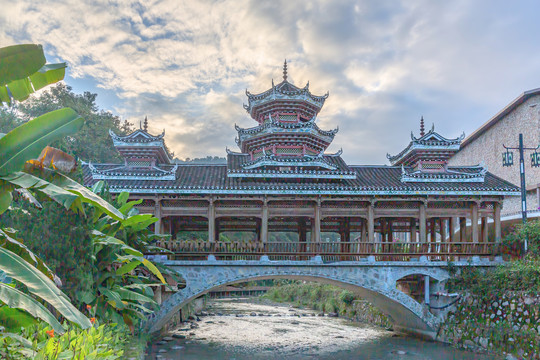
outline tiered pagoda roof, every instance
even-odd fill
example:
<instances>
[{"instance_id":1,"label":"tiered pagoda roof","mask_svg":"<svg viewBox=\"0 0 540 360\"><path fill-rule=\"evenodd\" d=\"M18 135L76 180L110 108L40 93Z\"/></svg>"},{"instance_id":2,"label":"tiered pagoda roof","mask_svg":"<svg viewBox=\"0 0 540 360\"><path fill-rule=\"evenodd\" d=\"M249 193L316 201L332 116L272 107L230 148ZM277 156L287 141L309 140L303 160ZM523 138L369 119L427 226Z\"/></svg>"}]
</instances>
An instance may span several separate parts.
<instances>
[{"instance_id":1,"label":"tiered pagoda roof","mask_svg":"<svg viewBox=\"0 0 540 360\"><path fill-rule=\"evenodd\" d=\"M339 169L329 157L339 157L341 153L330 156L323 154L333 140L339 129L327 131L320 129L316 123L316 115L321 109L328 94L324 96L315 96L310 93L308 84L302 89L296 87L287 80L287 63L285 62L283 72L283 81L277 85L272 84L272 88L261 94L257 95L247 93L249 104L246 108L254 120L258 122L258 126L246 129L235 126L238 133L236 141L242 153L227 152L229 158L240 157L229 162L239 164L238 168L234 167L229 169L228 176L239 177L256 177L289 178L294 174L298 174L300 178L315 177L340 180L346 177L351 178L356 175L344 163Z\"/></svg>"},{"instance_id":2,"label":"tiered pagoda roof","mask_svg":"<svg viewBox=\"0 0 540 360\"><path fill-rule=\"evenodd\" d=\"M422 116L420 128L420 137L416 138L411 131L411 141L405 149L395 156L386 155L392 165L401 166L402 170L401 182L408 182L430 183L439 182L478 182L483 183L487 170L481 165L470 167L465 170L461 169L455 169L448 167L448 160L460 149L460 145L465 136L463 133L459 138L452 139L448 139L435 132L434 124L429 132L424 133L424 120Z\"/></svg>"},{"instance_id":3,"label":"tiered pagoda roof","mask_svg":"<svg viewBox=\"0 0 540 360\"><path fill-rule=\"evenodd\" d=\"M419 139L411 135L411 143L396 156L388 156L392 166L363 166L347 165L341 157L342 151L332 154L324 154L327 148L333 140L338 130L325 131L316 126L316 115L321 109L327 96L312 96L307 86L301 90L288 82L285 65L283 82L256 96L248 93L249 104L246 108L258 125L247 129L237 127L239 152L227 151L227 164L173 164L164 143L164 134L156 136L149 134L146 126L126 136L119 136L111 132L114 145L125 159L125 164L85 164L83 168L85 185L90 186L100 180L107 180L112 192L128 191L137 194L247 194L342 195L512 195L520 194L517 187L491 174L483 166L453 167L447 165L448 158L458 150L463 137L448 139L435 132L434 128L424 134L423 119Z\"/></svg>"},{"instance_id":4,"label":"tiered pagoda roof","mask_svg":"<svg viewBox=\"0 0 540 360\"><path fill-rule=\"evenodd\" d=\"M275 113L284 113L291 112L295 114L300 121L307 121L316 116L321 109L328 96L328 93L322 96L313 95L309 90L309 81L303 88L299 88L292 84L287 80L288 76L287 71L287 63L285 60L283 71L283 81L276 86L272 80L272 88L259 94L252 94L246 90L246 95L248 98L248 105L244 105L244 107L253 119L262 124L267 119L269 115Z\"/></svg>"}]
</instances>

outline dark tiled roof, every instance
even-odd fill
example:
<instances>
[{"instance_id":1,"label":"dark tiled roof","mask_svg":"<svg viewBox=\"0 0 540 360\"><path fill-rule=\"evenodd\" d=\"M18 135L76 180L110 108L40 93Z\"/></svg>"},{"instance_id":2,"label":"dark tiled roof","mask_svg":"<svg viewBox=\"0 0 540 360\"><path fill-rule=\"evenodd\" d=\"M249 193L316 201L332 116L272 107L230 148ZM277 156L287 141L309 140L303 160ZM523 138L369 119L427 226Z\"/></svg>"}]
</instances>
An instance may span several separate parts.
<instances>
[{"instance_id":1,"label":"dark tiled roof","mask_svg":"<svg viewBox=\"0 0 540 360\"><path fill-rule=\"evenodd\" d=\"M190 165L178 165L176 176L176 180L142 180L138 179L122 180L112 178L107 180L113 192L124 190L136 193L243 193L247 194L256 193L277 193L320 194L356 194L360 195L381 194L484 194L515 195L519 193L519 188L504 180L489 173L485 174L485 181L481 183L439 182L429 183L403 183L400 179L402 172L401 167L383 166L348 166L351 170L357 173L357 179L344 179L337 181L327 181L316 179L290 179L286 181L270 177L266 178L236 178L227 176L227 165ZM90 186L97 181L93 179L86 164L83 168L85 186ZM451 167L449 169L466 172L468 167ZM95 165L96 168L107 167L112 165ZM338 162L344 161L338 157L334 160Z\"/></svg>"}]
</instances>

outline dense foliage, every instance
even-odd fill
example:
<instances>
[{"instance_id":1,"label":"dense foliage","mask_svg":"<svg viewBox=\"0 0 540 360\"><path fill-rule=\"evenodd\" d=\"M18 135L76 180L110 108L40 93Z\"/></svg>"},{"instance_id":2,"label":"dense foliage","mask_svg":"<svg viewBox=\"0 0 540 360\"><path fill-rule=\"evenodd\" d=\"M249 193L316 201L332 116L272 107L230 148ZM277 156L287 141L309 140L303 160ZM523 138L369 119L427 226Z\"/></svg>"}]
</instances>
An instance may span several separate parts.
<instances>
[{"instance_id":1,"label":"dense foliage","mask_svg":"<svg viewBox=\"0 0 540 360\"><path fill-rule=\"evenodd\" d=\"M529 220L525 225L521 224L516 225L512 232L505 237L502 244L504 253L509 254L514 257L522 256L524 251L524 246L525 240L527 240L528 250L528 255L534 257L540 257L540 221L536 220Z\"/></svg>"},{"instance_id":2,"label":"dense foliage","mask_svg":"<svg viewBox=\"0 0 540 360\"><path fill-rule=\"evenodd\" d=\"M265 296L273 301L290 303L311 308L325 312L332 312L351 317L355 314L351 306L354 300L360 299L360 297L350 291L341 289L335 286L316 283L304 283L297 281L287 281L285 282L276 282L278 285L270 289Z\"/></svg>"},{"instance_id":3,"label":"dense foliage","mask_svg":"<svg viewBox=\"0 0 540 360\"><path fill-rule=\"evenodd\" d=\"M92 228L91 218L68 210L53 201L41 201L41 209L21 199L13 204L14 210L7 212L0 216L0 227L9 227L18 229L18 238L25 239L24 244L33 252L45 260L51 269L62 281L62 289L78 307L82 305L80 298L81 294L89 290L91 285L91 241L90 232Z\"/></svg>"},{"instance_id":4,"label":"dense foliage","mask_svg":"<svg viewBox=\"0 0 540 360\"><path fill-rule=\"evenodd\" d=\"M467 291L477 295L489 297L497 297L509 291L521 292L532 294L536 294L540 293L540 221L530 221L525 225L517 225L514 229L503 241L503 252L512 255L515 259L494 269L485 270L475 267L470 267L464 268L449 281L449 287L450 291L458 290ZM518 258L519 255L523 256L523 245L527 238L529 251L526 256Z\"/></svg>"},{"instance_id":5,"label":"dense foliage","mask_svg":"<svg viewBox=\"0 0 540 360\"><path fill-rule=\"evenodd\" d=\"M50 241L51 234L57 232L63 223L65 235L86 237L91 241L81 242L83 248L74 248L66 238L47 247L36 246L43 254L44 260L27 247L16 230L7 227L0 230L0 312L14 333L8 333L4 327L0 327L0 358L62 359L79 359L92 358L115 359L121 357L127 331L123 328L117 331L113 321L121 321L133 329L133 320L130 316L152 311L143 305L154 301L141 293L150 286L150 275L144 282L136 271L139 265L143 266L164 285L165 281L158 269L149 261L143 257L145 230L154 220L151 215L139 215L133 208L134 202L127 203L128 194L121 194L120 209L116 208L93 192L58 171L72 172L77 162L72 156L48 145L53 144L87 158L102 161L109 156L100 151L111 147L96 147L96 140L106 127L106 122L88 121L94 126L89 128L82 117L72 109L65 106L79 107L80 111L90 117L99 115L112 120L110 114L96 114L95 97L88 93L83 96L75 96L62 84L53 91L44 93L37 104L31 102L8 111L2 111L0 125L8 132L0 137L0 213L18 213L4 219L16 227L27 216L24 232L38 241ZM26 99L35 91L64 78L65 64L47 64L41 46L30 44L0 48L0 102L10 105ZM71 294L86 305L86 314L72 304L72 300L58 288L62 282L46 264L51 259L59 267L64 265L66 257L77 259L79 251L91 260L90 272L85 275L91 284L83 295ZM50 198L67 210L75 211L77 224L65 222L71 214L62 214L63 209L41 202L43 197ZM142 250L137 250L114 236L123 232ZM23 198L41 211L29 207L17 202ZM85 125L85 134L73 135ZM32 315L35 323L29 325L28 315ZM79 216L91 214L90 221ZM106 311L108 306L121 314ZM85 276L78 274L80 282ZM50 207L54 216L47 212Z\"/></svg>"},{"instance_id":6,"label":"dense foliage","mask_svg":"<svg viewBox=\"0 0 540 360\"><path fill-rule=\"evenodd\" d=\"M42 323L38 323L25 328L20 334L6 333L0 333L0 359L20 359L49 360L58 359L74 359L78 360L89 359L104 359L111 360L124 358L125 345L128 337L127 328L114 324L100 325L96 324L91 328L84 330L72 326L62 335L56 334L54 330Z\"/></svg>"}]
</instances>

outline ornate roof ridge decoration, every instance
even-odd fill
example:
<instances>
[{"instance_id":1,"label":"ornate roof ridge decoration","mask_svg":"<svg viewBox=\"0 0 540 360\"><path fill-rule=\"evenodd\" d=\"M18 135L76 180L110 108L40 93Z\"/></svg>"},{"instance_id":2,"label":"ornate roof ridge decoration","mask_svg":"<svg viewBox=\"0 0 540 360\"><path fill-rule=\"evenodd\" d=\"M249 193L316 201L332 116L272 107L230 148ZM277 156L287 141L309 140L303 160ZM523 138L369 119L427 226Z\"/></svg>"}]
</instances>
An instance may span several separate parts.
<instances>
[{"instance_id":1,"label":"ornate roof ridge decoration","mask_svg":"<svg viewBox=\"0 0 540 360\"><path fill-rule=\"evenodd\" d=\"M276 85L274 83L273 78L271 88L263 92L256 94L252 94L246 89L245 93L248 98L248 105L244 104L243 106L246 111L250 113L254 106L270 97L270 100L274 100L279 98L292 99L307 100L320 109L329 95L329 92L321 96L313 95L309 90L309 80L307 83L302 89L294 85L287 80L287 64L285 60L283 71L283 81Z\"/></svg>"},{"instance_id":2,"label":"ornate roof ridge decoration","mask_svg":"<svg viewBox=\"0 0 540 360\"><path fill-rule=\"evenodd\" d=\"M325 154L325 156L330 157L340 157L343 153L343 148L339 148L341 149L336 152L337 153L331 154Z\"/></svg>"},{"instance_id":3,"label":"ornate roof ridge decoration","mask_svg":"<svg viewBox=\"0 0 540 360\"><path fill-rule=\"evenodd\" d=\"M115 145L123 143L131 143L129 144L138 143L145 143L163 141L165 134L165 130L163 130L162 134L155 136L150 134L144 130L138 129L129 134L124 136L118 135L113 131L109 128L109 133Z\"/></svg>"},{"instance_id":4,"label":"ornate roof ridge decoration","mask_svg":"<svg viewBox=\"0 0 540 360\"><path fill-rule=\"evenodd\" d=\"M339 169L333 170L308 170L300 169L296 168L289 170L259 169L261 168L253 169L227 169L227 177L248 178L267 178L271 177L278 178L294 178L317 179L357 179L357 172L350 170L343 170Z\"/></svg>"},{"instance_id":5,"label":"ornate roof ridge decoration","mask_svg":"<svg viewBox=\"0 0 540 360\"><path fill-rule=\"evenodd\" d=\"M447 168L442 172L437 172L421 170L406 169L403 163L401 167L402 173L400 178L401 182L443 182L441 183L456 182L460 183L471 182L483 183L488 170L483 164L481 164L474 166L464 166L458 167L462 169L466 168L472 170L471 172L458 171L451 168Z\"/></svg>"},{"instance_id":6,"label":"ornate roof ridge decoration","mask_svg":"<svg viewBox=\"0 0 540 360\"><path fill-rule=\"evenodd\" d=\"M154 166L147 169L151 171L140 171L141 168L123 165L109 169L98 169L90 162L87 163L83 162L83 165L87 165L91 175L94 180L175 180L178 167L178 164L171 165L171 169L167 170Z\"/></svg>"},{"instance_id":7,"label":"ornate roof ridge decoration","mask_svg":"<svg viewBox=\"0 0 540 360\"><path fill-rule=\"evenodd\" d=\"M249 154L240 152L236 152L231 150L227 147L226 148L226 153L229 154L236 155L240 155L249 156Z\"/></svg>"},{"instance_id":8,"label":"ornate roof ridge decoration","mask_svg":"<svg viewBox=\"0 0 540 360\"><path fill-rule=\"evenodd\" d=\"M316 118L315 116L307 122L287 123L281 122L275 119L270 116L270 120L264 123L254 127L248 128L242 128L235 124L235 129L240 135L253 135L261 132L267 129L274 127L278 127L284 129L295 129L312 128L324 136L335 136L339 131L339 126L332 130L321 130L315 122Z\"/></svg>"},{"instance_id":9,"label":"ornate roof ridge decoration","mask_svg":"<svg viewBox=\"0 0 540 360\"><path fill-rule=\"evenodd\" d=\"M462 141L465 137L465 133L454 139L449 139L444 137L435 131L434 123L431 130L418 138L417 139L411 131L411 141L407 147L398 154L393 156L387 153L387 158L392 165L400 165L402 160L410 153L414 151L421 150L427 151L432 150L438 151L445 150L455 152L459 150ZM449 157L444 155L441 159L443 161Z\"/></svg>"},{"instance_id":10,"label":"ornate roof ridge decoration","mask_svg":"<svg viewBox=\"0 0 540 360\"><path fill-rule=\"evenodd\" d=\"M314 156L306 155L302 157L287 157L277 156L270 154L270 155L263 151L263 156L262 156L255 160L247 162L242 164L242 168L246 169L246 170L258 168L264 166L307 166L320 167L329 170L336 170L337 166L327 161L322 154Z\"/></svg>"}]
</instances>

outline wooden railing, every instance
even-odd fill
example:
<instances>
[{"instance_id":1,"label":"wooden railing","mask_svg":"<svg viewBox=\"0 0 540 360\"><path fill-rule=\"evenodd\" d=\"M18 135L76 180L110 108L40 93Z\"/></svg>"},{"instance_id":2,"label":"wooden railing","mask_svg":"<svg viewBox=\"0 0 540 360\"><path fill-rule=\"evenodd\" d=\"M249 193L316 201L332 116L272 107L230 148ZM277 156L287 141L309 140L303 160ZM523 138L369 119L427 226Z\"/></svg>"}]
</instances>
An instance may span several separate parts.
<instances>
[{"instance_id":1,"label":"wooden railing","mask_svg":"<svg viewBox=\"0 0 540 360\"><path fill-rule=\"evenodd\" d=\"M377 261L405 261L425 256L431 260L450 260L454 261L474 256L493 257L499 254L499 243L488 242L484 243L460 242L411 243L403 242L384 243L362 242L323 242L319 243L301 242L271 242L264 244L260 242L216 242L168 240L159 242L155 245L173 252L168 256L172 259L183 260L206 260L209 255L213 255L219 260L258 260L262 255L266 255L271 260L308 260L317 255L321 256L325 262L336 261L356 261L373 255Z\"/></svg>"}]
</instances>

